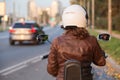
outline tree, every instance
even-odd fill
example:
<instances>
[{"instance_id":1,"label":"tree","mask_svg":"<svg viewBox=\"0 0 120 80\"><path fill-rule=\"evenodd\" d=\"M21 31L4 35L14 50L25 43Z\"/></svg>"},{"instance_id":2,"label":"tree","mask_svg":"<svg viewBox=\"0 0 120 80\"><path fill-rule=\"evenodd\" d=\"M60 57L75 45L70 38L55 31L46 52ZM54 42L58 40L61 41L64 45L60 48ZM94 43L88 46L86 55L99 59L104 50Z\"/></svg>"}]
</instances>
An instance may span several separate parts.
<instances>
[{"instance_id":1,"label":"tree","mask_svg":"<svg viewBox=\"0 0 120 80\"><path fill-rule=\"evenodd\" d=\"M108 24L108 0L95 0L95 26L97 26L97 28L107 29L108 27L107 28ZM120 24L120 0L112 0L112 28L115 30L120 30L120 26L119 28ZM85 9L86 7L87 9L86 4L88 1L90 2L90 6L91 6L92 6L91 2L92 4L92 0L74 0L70 0L70 3L73 4L79 4L85 7ZM89 16L90 14L89 18L91 18L91 14L92 8L90 7L90 12Z\"/></svg>"},{"instance_id":2,"label":"tree","mask_svg":"<svg viewBox=\"0 0 120 80\"><path fill-rule=\"evenodd\" d=\"M72 5L75 4L79 4L80 0L70 0L70 4Z\"/></svg>"}]
</instances>

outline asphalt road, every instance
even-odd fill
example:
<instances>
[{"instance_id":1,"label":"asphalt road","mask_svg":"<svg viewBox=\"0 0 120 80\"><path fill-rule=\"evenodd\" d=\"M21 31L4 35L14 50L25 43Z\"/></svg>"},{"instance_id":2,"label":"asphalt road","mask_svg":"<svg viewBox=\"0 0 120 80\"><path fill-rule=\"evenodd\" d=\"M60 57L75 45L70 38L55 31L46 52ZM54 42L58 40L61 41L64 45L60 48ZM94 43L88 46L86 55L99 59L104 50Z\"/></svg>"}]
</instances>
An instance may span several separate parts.
<instances>
[{"instance_id":1,"label":"asphalt road","mask_svg":"<svg viewBox=\"0 0 120 80\"><path fill-rule=\"evenodd\" d=\"M29 65L29 66L15 72L6 76L2 76L1 75L0 80L55 80L55 78L48 74L46 70L47 60L43 60L36 63L32 64Z\"/></svg>"},{"instance_id":2,"label":"asphalt road","mask_svg":"<svg viewBox=\"0 0 120 80\"><path fill-rule=\"evenodd\" d=\"M1 73L6 69L10 67L22 65L21 64L27 63L33 60L33 59L37 59L41 57L41 55L43 55L47 53L48 53L50 45L50 43L46 41L44 44L36 45L34 45L30 43L25 43L21 45L20 45L16 43L17 44L13 46L9 45L9 33L7 31L5 32L0 33L0 73ZM45 33L49 35L49 41L52 41L54 38L62 33L62 30L61 29L57 27L58 28L54 28L46 27L45 29L44 27L44 31L47 32Z\"/></svg>"},{"instance_id":3,"label":"asphalt road","mask_svg":"<svg viewBox=\"0 0 120 80\"><path fill-rule=\"evenodd\" d=\"M15 46L11 46L9 45L8 36L9 38L8 32L3 32L1 33L0 34L0 80L55 80L55 78L49 75L46 70L47 63L47 59L43 60L42 57L43 55L48 54L50 46L50 43L48 42L43 43L45 44L38 45L34 45L26 43L21 45L17 44ZM117 80L112 77L106 74L107 68L106 66L101 68L102 67L92 66L94 67L93 71L94 75L94 80ZM47 27L48 28L44 28L44 30L49 36L49 40L51 41L57 36L59 35L64 31L58 27L53 28Z\"/></svg>"},{"instance_id":4,"label":"asphalt road","mask_svg":"<svg viewBox=\"0 0 120 80\"><path fill-rule=\"evenodd\" d=\"M35 63L30 64L20 70L14 72L8 75L4 75L0 76L0 80L55 80L55 77L52 77L52 76L48 74L46 70L47 70L47 59L46 59L39 61ZM101 67L103 68L94 66L94 70L93 68L94 74L94 80L117 80L113 78L112 77L107 75L105 72L106 67Z\"/></svg>"}]
</instances>

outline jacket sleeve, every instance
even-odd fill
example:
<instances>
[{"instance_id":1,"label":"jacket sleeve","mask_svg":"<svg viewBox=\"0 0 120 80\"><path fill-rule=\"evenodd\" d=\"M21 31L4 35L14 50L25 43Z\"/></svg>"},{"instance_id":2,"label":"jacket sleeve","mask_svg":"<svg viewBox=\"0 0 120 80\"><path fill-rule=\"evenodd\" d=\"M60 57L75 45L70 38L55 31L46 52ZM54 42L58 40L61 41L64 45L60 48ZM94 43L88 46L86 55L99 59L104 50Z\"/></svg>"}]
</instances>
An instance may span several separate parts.
<instances>
[{"instance_id":1,"label":"jacket sleeve","mask_svg":"<svg viewBox=\"0 0 120 80\"><path fill-rule=\"evenodd\" d=\"M92 41L94 41L93 54L93 63L96 65L100 66L104 66L106 63L105 57L105 53L101 48L96 38L94 38L94 40Z\"/></svg>"},{"instance_id":2,"label":"jacket sleeve","mask_svg":"<svg viewBox=\"0 0 120 80\"><path fill-rule=\"evenodd\" d=\"M52 43L50 50L50 52L48 58L47 72L53 76L56 77L58 73L58 67L57 54L57 48L56 50L57 46L56 48L57 39L55 39Z\"/></svg>"}]
</instances>

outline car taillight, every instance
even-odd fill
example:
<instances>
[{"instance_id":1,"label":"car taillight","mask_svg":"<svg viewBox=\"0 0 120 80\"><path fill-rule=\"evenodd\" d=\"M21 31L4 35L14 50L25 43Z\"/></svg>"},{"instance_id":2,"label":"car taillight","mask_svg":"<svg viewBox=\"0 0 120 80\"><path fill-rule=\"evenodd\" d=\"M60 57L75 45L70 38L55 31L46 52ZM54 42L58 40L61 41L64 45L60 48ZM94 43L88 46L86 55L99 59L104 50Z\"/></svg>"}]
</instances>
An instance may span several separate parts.
<instances>
[{"instance_id":1,"label":"car taillight","mask_svg":"<svg viewBox=\"0 0 120 80\"><path fill-rule=\"evenodd\" d=\"M14 29L10 29L9 31L10 33L14 33L16 31Z\"/></svg>"},{"instance_id":2,"label":"car taillight","mask_svg":"<svg viewBox=\"0 0 120 80\"><path fill-rule=\"evenodd\" d=\"M32 27L30 31L30 32L35 33L36 31L36 30L32 25Z\"/></svg>"}]
</instances>

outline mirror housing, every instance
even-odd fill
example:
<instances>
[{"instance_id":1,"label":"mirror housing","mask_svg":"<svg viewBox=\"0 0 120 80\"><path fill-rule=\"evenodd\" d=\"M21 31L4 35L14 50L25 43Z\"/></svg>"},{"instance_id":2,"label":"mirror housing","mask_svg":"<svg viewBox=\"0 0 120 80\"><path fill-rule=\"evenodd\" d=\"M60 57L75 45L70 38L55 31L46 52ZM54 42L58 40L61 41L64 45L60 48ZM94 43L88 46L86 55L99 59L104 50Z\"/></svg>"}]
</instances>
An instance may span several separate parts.
<instances>
[{"instance_id":1,"label":"mirror housing","mask_svg":"<svg viewBox=\"0 0 120 80\"><path fill-rule=\"evenodd\" d=\"M109 41L111 38L110 34L106 33L102 33L98 35L98 40Z\"/></svg>"},{"instance_id":2,"label":"mirror housing","mask_svg":"<svg viewBox=\"0 0 120 80\"><path fill-rule=\"evenodd\" d=\"M40 42L43 41L47 41L48 39L48 35L44 34L40 34L37 36L37 40Z\"/></svg>"}]
</instances>

